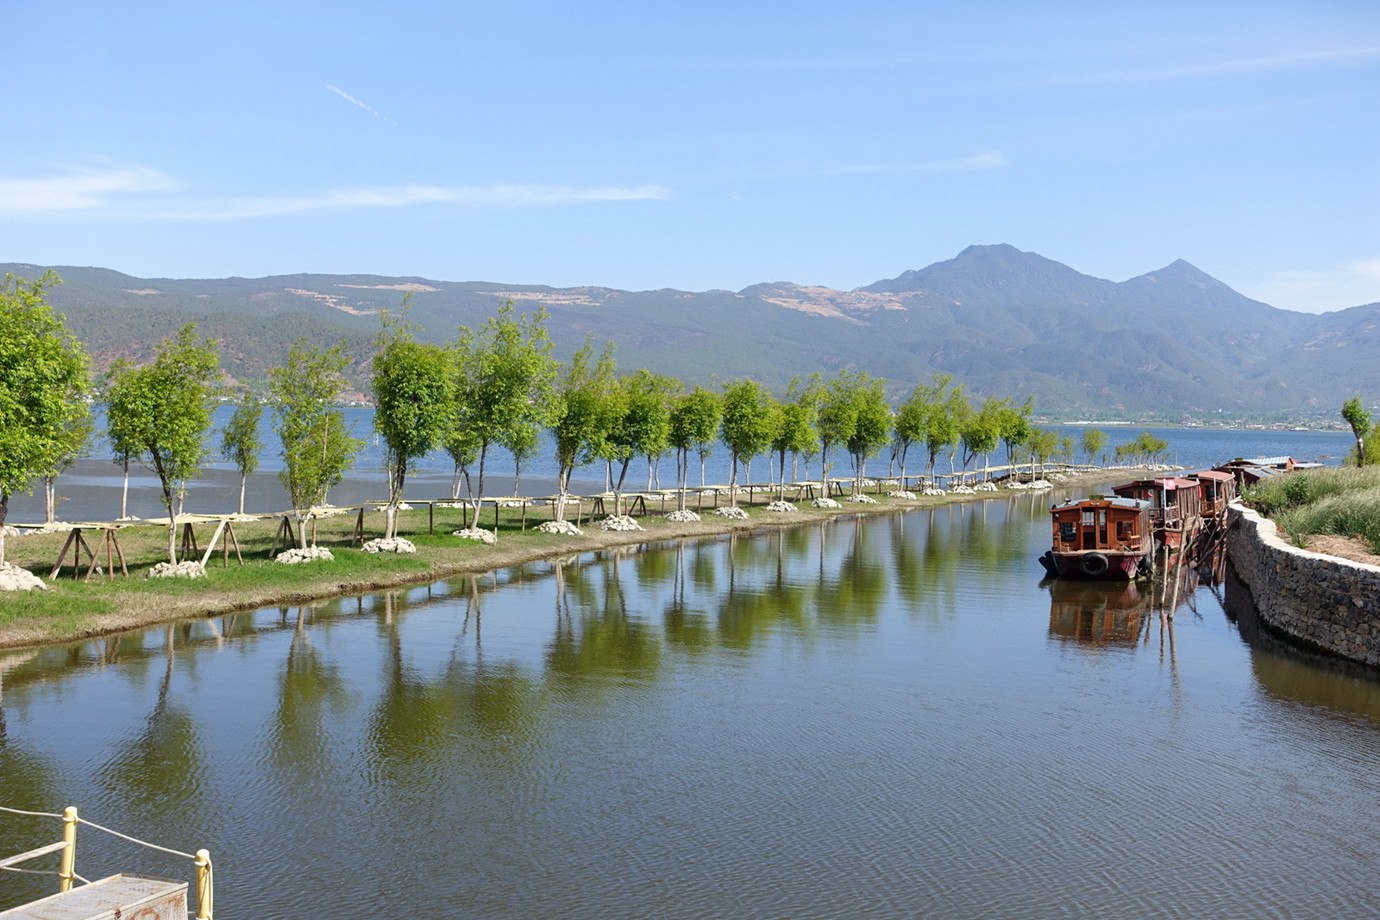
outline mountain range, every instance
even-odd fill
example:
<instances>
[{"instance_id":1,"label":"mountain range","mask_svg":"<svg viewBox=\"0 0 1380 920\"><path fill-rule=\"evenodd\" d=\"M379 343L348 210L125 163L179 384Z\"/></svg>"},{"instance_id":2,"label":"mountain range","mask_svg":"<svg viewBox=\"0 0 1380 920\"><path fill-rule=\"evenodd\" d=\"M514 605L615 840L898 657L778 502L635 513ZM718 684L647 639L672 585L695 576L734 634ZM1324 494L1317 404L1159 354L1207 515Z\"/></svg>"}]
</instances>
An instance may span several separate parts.
<instances>
[{"instance_id":1,"label":"mountain range","mask_svg":"<svg viewBox=\"0 0 1380 920\"><path fill-rule=\"evenodd\" d=\"M696 384L748 375L781 392L792 376L850 368L886 378L895 397L937 373L949 373L975 395L1034 396L1040 410L1071 413L1216 412L1251 414L1332 409L1353 393L1380 394L1380 302L1318 316L1282 310L1248 298L1182 260L1120 283L1084 275L1061 263L1006 245L970 246L954 258L850 291L782 282L757 284L736 292L624 291L599 287L568 288L359 275L308 274L249 279L184 280L136 278L107 269L53 266L64 281L48 297L102 368L118 357L148 358L158 340L192 319L221 343L222 362L232 377L260 384L298 336L322 345L347 340L357 382L363 381L381 309L397 309L405 292L412 292L411 319L425 340L450 341L460 326L476 327L506 299L528 312L544 306L558 356L567 357L587 338L615 341L619 368L646 367ZM6 264L0 270L36 278L46 266Z\"/></svg>"}]
</instances>

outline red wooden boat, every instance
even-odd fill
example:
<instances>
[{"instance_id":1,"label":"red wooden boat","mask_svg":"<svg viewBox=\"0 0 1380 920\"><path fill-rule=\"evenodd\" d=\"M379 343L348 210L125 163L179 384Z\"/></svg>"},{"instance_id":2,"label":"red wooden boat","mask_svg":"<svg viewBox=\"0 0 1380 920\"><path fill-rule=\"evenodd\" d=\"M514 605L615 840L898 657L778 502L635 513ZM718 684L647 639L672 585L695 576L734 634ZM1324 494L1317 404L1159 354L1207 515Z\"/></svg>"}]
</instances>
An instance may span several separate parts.
<instances>
[{"instance_id":1,"label":"red wooden boat","mask_svg":"<svg viewBox=\"0 0 1380 920\"><path fill-rule=\"evenodd\" d=\"M1051 507L1053 547L1039 559L1051 577L1100 580L1125 580L1149 572L1153 544L1149 502L1130 498L1112 497L1094 497L1080 500L1072 500Z\"/></svg>"}]
</instances>

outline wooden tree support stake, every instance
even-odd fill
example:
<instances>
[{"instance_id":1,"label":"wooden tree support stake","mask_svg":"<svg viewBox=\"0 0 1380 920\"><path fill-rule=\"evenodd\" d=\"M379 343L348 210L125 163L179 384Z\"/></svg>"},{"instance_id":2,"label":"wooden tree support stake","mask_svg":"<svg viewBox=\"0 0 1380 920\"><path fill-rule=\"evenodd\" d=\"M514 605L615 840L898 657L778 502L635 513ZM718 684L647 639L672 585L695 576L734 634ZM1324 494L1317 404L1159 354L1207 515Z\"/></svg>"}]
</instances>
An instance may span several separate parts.
<instances>
[{"instance_id":1,"label":"wooden tree support stake","mask_svg":"<svg viewBox=\"0 0 1380 920\"><path fill-rule=\"evenodd\" d=\"M193 522L185 522L179 551L179 556L196 555L200 553L195 534Z\"/></svg>"},{"instance_id":2,"label":"wooden tree support stake","mask_svg":"<svg viewBox=\"0 0 1380 920\"><path fill-rule=\"evenodd\" d=\"M295 547L296 543L295 531L288 516L284 515L279 526L275 532L268 558L272 559L276 557L278 544L281 537L285 549Z\"/></svg>"},{"instance_id":3,"label":"wooden tree support stake","mask_svg":"<svg viewBox=\"0 0 1380 920\"><path fill-rule=\"evenodd\" d=\"M365 507L361 506L358 514L354 532L352 539L352 544L357 543L362 545L364 541L364 523Z\"/></svg>"},{"instance_id":4,"label":"wooden tree support stake","mask_svg":"<svg viewBox=\"0 0 1380 920\"><path fill-rule=\"evenodd\" d=\"M55 580L58 576L68 553L75 544L76 548L73 557L73 579L79 577L83 551L91 562L88 571L88 578L96 563L96 558L93 552L82 536L80 528L74 528L70 532L56 563L49 576L49 580Z\"/></svg>"}]
</instances>

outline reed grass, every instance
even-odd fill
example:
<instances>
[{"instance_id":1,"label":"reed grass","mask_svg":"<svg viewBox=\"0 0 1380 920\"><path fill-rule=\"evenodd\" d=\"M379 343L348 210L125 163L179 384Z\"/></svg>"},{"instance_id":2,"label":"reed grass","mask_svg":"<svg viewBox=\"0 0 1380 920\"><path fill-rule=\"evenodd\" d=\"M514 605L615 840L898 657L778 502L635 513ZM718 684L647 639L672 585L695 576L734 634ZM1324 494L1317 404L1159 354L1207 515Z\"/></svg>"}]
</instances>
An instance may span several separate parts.
<instances>
[{"instance_id":1,"label":"reed grass","mask_svg":"<svg viewBox=\"0 0 1380 920\"><path fill-rule=\"evenodd\" d=\"M1376 554L1380 554L1380 467L1368 466L1363 468L1349 467L1302 471L1260 482L1245 491L1242 497L1273 519L1300 545L1310 533L1362 538Z\"/></svg>"},{"instance_id":2,"label":"reed grass","mask_svg":"<svg viewBox=\"0 0 1380 920\"><path fill-rule=\"evenodd\" d=\"M1330 495L1314 503L1291 509L1278 516L1278 523L1294 538L1309 534L1324 534L1359 537L1368 544L1372 552L1380 555L1380 486L1369 489Z\"/></svg>"}]
</instances>

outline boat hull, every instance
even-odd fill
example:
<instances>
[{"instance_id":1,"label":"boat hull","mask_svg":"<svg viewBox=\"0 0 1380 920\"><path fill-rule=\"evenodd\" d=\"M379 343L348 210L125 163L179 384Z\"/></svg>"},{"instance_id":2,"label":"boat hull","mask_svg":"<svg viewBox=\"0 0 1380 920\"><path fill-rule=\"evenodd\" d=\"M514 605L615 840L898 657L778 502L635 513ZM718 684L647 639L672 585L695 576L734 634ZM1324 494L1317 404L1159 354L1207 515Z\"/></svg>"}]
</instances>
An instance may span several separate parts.
<instances>
[{"instance_id":1,"label":"boat hull","mask_svg":"<svg viewBox=\"0 0 1380 920\"><path fill-rule=\"evenodd\" d=\"M1045 568L1052 568L1052 574L1059 578L1081 580L1107 581L1128 580L1135 577L1146 557L1143 553L1095 551L1051 552L1045 554L1049 561Z\"/></svg>"}]
</instances>

